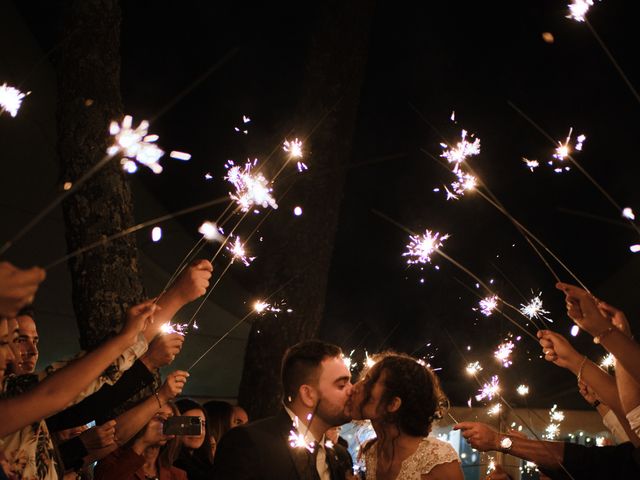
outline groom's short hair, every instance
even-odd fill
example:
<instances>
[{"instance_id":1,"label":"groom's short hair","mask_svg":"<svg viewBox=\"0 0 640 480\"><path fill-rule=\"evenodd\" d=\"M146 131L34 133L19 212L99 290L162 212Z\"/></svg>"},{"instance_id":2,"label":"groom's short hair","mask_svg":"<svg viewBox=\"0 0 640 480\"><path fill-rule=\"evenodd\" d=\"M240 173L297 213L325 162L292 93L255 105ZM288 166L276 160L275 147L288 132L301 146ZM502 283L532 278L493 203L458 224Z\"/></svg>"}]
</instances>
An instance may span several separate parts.
<instances>
[{"instance_id":1,"label":"groom's short hair","mask_svg":"<svg viewBox=\"0 0 640 480\"><path fill-rule=\"evenodd\" d=\"M302 341L286 350L282 361L281 376L285 403L289 404L295 399L298 393L300 386L307 384L313 384L317 382L320 374L320 364L324 359L332 357L338 357L342 355L342 351L338 346L317 340Z\"/></svg>"}]
</instances>

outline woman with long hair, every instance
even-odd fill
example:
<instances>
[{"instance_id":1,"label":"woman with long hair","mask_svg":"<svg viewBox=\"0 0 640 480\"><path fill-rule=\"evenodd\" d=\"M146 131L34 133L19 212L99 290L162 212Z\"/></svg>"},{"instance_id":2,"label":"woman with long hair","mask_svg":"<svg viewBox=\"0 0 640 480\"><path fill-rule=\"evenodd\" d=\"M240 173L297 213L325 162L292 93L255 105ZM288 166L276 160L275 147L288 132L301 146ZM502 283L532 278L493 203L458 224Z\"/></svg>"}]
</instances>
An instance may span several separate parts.
<instances>
[{"instance_id":1,"label":"woman with long hair","mask_svg":"<svg viewBox=\"0 0 640 480\"><path fill-rule=\"evenodd\" d=\"M379 355L377 362L365 373L364 378L355 385L352 395L350 409L354 420L369 419L376 433L376 439L363 446L367 480L464 480L458 455L450 444L429 436L434 420L441 418L448 402L440 388L438 378L430 369L408 355L391 353Z\"/></svg>"},{"instance_id":2,"label":"woman with long hair","mask_svg":"<svg viewBox=\"0 0 640 480\"><path fill-rule=\"evenodd\" d=\"M213 458L207 414L201 404L188 398L184 398L176 402L177 407L183 416L195 416L199 417L202 426L200 435L190 436L182 436L180 452L178 458L175 463L176 466L186 471L189 480L207 480L211 478L211 472L213 465Z\"/></svg>"}]
</instances>

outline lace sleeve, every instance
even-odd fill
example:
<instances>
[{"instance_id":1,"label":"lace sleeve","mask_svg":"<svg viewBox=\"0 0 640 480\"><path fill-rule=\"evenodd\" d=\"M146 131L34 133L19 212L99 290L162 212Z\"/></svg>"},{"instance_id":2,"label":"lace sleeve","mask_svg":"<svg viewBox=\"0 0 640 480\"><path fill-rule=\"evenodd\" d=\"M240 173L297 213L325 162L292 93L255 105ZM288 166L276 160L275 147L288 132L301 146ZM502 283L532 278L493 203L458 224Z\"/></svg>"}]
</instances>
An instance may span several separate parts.
<instances>
[{"instance_id":1,"label":"lace sleeve","mask_svg":"<svg viewBox=\"0 0 640 480\"><path fill-rule=\"evenodd\" d=\"M460 462L458 455L453 447L449 443L433 438L429 438L420 455L421 464L420 473L423 474L427 474L436 466L442 464L453 462Z\"/></svg>"}]
</instances>

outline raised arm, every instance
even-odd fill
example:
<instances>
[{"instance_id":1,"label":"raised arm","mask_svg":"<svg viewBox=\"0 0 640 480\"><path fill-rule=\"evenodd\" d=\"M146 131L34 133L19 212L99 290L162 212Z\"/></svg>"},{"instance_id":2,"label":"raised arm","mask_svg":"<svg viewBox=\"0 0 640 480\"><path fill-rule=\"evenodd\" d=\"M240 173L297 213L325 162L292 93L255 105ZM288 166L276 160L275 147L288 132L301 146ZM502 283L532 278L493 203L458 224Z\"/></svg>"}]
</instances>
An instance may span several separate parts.
<instances>
[{"instance_id":1,"label":"raised arm","mask_svg":"<svg viewBox=\"0 0 640 480\"><path fill-rule=\"evenodd\" d=\"M144 330L147 324L153 321L153 314L156 308L151 302L146 302L129 309L125 325L119 334L106 341L91 352L52 375L31 390L19 396L0 400L0 436L6 435L43 418L47 417L61 410L67 406L119 356L123 351L135 343L139 333Z\"/></svg>"}]
</instances>

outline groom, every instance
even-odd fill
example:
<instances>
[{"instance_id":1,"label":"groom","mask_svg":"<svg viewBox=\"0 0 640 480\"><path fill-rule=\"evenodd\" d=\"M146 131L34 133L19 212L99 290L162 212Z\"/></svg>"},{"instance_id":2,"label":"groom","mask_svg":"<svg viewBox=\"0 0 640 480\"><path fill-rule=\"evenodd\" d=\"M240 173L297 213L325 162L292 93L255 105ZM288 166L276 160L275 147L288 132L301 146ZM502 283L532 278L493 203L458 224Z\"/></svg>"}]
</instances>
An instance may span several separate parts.
<instances>
[{"instance_id":1,"label":"groom","mask_svg":"<svg viewBox=\"0 0 640 480\"><path fill-rule=\"evenodd\" d=\"M350 421L345 409L351 394L350 372L343 360L340 348L334 345L314 340L299 343L288 349L283 358L281 372L284 398L283 407L277 415L233 429L226 433L217 447L214 463L213 478L219 480L342 480L348 475L341 466L334 448L325 437L325 432L331 427L341 425ZM314 446L308 449L303 446L290 446L289 438L292 431L305 439L304 443Z\"/></svg>"}]
</instances>

